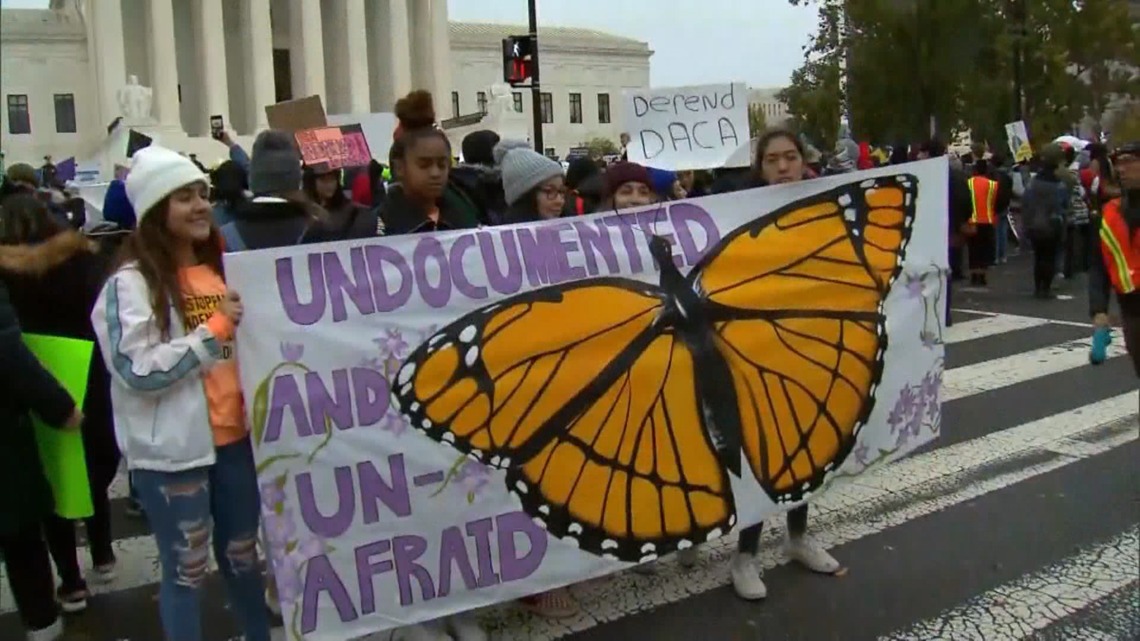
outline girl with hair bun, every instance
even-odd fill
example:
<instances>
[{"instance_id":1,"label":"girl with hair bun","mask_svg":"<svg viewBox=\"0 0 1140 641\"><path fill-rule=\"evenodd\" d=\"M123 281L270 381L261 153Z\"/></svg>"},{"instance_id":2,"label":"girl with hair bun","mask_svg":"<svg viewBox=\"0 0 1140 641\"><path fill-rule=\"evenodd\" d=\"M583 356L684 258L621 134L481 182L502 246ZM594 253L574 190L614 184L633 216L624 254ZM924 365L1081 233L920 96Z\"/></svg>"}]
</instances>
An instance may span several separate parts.
<instances>
[{"instance_id":1,"label":"girl with hair bun","mask_svg":"<svg viewBox=\"0 0 1140 641\"><path fill-rule=\"evenodd\" d=\"M432 95L426 91L417 90L400 99L394 108L398 121L390 154L390 162L396 182L379 212L387 235L395 235L478 227L479 220L473 206L448 185L452 154L450 142L445 134L436 126Z\"/></svg>"}]
</instances>

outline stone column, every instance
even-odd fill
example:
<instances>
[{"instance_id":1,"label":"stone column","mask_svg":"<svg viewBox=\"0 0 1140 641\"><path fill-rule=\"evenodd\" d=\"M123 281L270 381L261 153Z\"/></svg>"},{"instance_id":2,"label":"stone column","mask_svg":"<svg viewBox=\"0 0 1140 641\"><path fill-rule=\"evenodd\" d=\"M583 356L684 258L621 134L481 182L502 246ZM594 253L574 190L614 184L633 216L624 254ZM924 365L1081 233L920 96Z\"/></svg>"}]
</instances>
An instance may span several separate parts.
<instances>
[{"instance_id":1,"label":"stone column","mask_svg":"<svg viewBox=\"0 0 1140 641\"><path fill-rule=\"evenodd\" d=\"M343 42L347 48L347 69L339 71L348 74L349 101L351 106L351 113L371 113L370 100L371 95L367 51L367 27L365 17L365 0L344 0L346 16L347 32Z\"/></svg>"},{"instance_id":2,"label":"stone column","mask_svg":"<svg viewBox=\"0 0 1140 641\"><path fill-rule=\"evenodd\" d=\"M409 34L410 30L407 0L368 0L377 3L373 19L369 22L368 37L369 41L368 52L374 66L371 85L373 111L392 112L397 100L407 94L412 88L411 54Z\"/></svg>"},{"instance_id":3,"label":"stone column","mask_svg":"<svg viewBox=\"0 0 1140 641\"><path fill-rule=\"evenodd\" d=\"M324 27L327 101L324 108L330 113L370 113L370 92L369 65L365 0L325 0Z\"/></svg>"},{"instance_id":4,"label":"stone column","mask_svg":"<svg viewBox=\"0 0 1140 641\"><path fill-rule=\"evenodd\" d=\"M450 110L450 96L437 94L436 71L436 52L433 41L432 0L413 0L412 5L410 30L412 37L410 52L412 59L412 81L413 89L424 89L432 92L437 112L437 118L441 120L454 116Z\"/></svg>"},{"instance_id":5,"label":"stone column","mask_svg":"<svg viewBox=\"0 0 1140 641\"><path fill-rule=\"evenodd\" d=\"M433 52L432 65L432 76L433 84L430 88L436 98L437 105L444 101L450 105L450 95L453 87L450 72L450 37L447 0L430 0L431 32L431 47Z\"/></svg>"},{"instance_id":6,"label":"stone column","mask_svg":"<svg viewBox=\"0 0 1140 641\"><path fill-rule=\"evenodd\" d=\"M99 3L89 2L85 7L89 56L94 72L93 80L97 102L99 130L105 132L105 127L122 114L118 104L117 92L127 81L123 33L122 9L120 0L105 0Z\"/></svg>"},{"instance_id":7,"label":"stone column","mask_svg":"<svg viewBox=\"0 0 1140 641\"><path fill-rule=\"evenodd\" d=\"M270 0L242 0L243 18L247 30L244 49L244 62L247 109L254 130L243 133L254 134L269 127L264 107L276 103L276 90L270 10Z\"/></svg>"},{"instance_id":8,"label":"stone column","mask_svg":"<svg viewBox=\"0 0 1140 641\"><path fill-rule=\"evenodd\" d=\"M320 95L325 103L325 75L321 8L319 0L315 2L310 0L289 0L291 53L290 58L293 95L294 99L304 98L315 94Z\"/></svg>"},{"instance_id":9,"label":"stone column","mask_svg":"<svg viewBox=\"0 0 1140 641\"><path fill-rule=\"evenodd\" d=\"M193 133L205 136L210 135L210 116L221 115L227 127L232 128L229 105L225 38L223 20L222 0L198 0L193 7L198 37L197 42L201 80L200 94L202 98L202 106L205 112L202 120L205 124L205 130Z\"/></svg>"},{"instance_id":10,"label":"stone column","mask_svg":"<svg viewBox=\"0 0 1140 641\"><path fill-rule=\"evenodd\" d=\"M178 90L179 79L177 69L172 0L151 0L148 13L150 32L149 36L150 71L153 87L153 116L162 128L182 131Z\"/></svg>"}]
</instances>

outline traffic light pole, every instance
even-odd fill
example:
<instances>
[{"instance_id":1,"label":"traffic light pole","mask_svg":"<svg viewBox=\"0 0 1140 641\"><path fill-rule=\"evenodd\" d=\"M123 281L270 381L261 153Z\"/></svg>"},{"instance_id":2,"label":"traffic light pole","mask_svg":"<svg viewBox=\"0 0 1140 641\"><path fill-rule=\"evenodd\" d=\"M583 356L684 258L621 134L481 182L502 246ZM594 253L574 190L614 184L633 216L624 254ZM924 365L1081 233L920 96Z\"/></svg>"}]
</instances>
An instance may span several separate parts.
<instances>
[{"instance_id":1,"label":"traffic light pole","mask_svg":"<svg viewBox=\"0 0 1140 641\"><path fill-rule=\"evenodd\" d=\"M529 22L530 34L534 40L534 45L532 55L532 75L531 79L532 97L533 139L535 150L540 154L544 154L543 130L541 102L540 71L537 23L536 0L528 0Z\"/></svg>"}]
</instances>

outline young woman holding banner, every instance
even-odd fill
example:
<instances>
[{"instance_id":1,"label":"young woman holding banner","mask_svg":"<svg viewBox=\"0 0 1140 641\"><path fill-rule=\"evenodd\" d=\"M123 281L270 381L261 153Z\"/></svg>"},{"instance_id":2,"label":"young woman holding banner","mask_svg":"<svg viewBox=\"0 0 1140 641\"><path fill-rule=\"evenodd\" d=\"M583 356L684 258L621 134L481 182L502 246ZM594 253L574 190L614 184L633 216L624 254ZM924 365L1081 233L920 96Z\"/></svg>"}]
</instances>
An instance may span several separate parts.
<instances>
[{"instance_id":1,"label":"young woman holding banner","mask_svg":"<svg viewBox=\"0 0 1140 641\"><path fill-rule=\"evenodd\" d=\"M104 359L112 375L112 397L118 443L126 458L157 543L161 562L160 615L168 641L202 641L199 590L208 573L209 544L212 534L216 561L227 584L230 603L249 641L269 641L269 628L256 552L259 520L259 498L252 450L245 425L243 403L231 341L244 312L239 295L227 289L223 279L221 236L212 222L206 175L189 160L168 149L152 146L137 153L125 188L140 222L121 248L117 267L101 291L91 316Z\"/></svg>"},{"instance_id":2,"label":"young woman holding banner","mask_svg":"<svg viewBox=\"0 0 1140 641\"><path fill-rule=\"evenodd\" d=\"M753 171L753 187L800 182L807 177L802 143L793 132L782 129L771 129L759 138ZM787 556L818 573L833 574L840 569L840 564L817 542L807 535L808 508L806 504L787 512L787 536L784 549ZM755 564L763 524L759 523L740 531L737 551L731 561L731 574L734 588L738 596L747 600L758 600L766 597L767 589Z\"/></svg>"}]
</instances>

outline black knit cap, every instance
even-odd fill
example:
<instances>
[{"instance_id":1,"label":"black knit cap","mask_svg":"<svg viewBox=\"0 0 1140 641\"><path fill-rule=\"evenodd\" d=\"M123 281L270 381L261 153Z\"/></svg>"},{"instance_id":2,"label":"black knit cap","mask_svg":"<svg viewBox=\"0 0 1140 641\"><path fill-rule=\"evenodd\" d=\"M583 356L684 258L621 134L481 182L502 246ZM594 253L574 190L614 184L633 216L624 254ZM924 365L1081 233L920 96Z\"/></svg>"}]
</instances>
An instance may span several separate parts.
<instances>
[{"instance_id":1,"label":"black knit cap","mask_svg":"<svg viewBox=\"0 0 1140 641\"><path fill-rule=\"evenodd\" d=\"M500 137L496 132L489 130L479 130L467 135L463 140L461 146L464 163L491 166L495 165L493 150L496 144L500 143Z\"/></svg>"}]
</instances>

